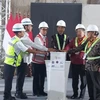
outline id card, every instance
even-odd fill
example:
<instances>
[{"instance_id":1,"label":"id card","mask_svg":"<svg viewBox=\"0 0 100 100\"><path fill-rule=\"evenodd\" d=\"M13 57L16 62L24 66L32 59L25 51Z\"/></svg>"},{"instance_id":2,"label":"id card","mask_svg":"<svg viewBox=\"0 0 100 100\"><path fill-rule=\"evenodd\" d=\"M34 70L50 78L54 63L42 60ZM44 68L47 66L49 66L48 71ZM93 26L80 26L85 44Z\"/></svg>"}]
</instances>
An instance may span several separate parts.
<instances>
[{"instance_id":1,"label":"id card","mask_svg":"<svg viewBox=\"0 0 100 100\"><path fill-rule=\"evenodd\" d=\"M85 60L87 55L86 52L83 57L83 60Z\"/></svg>"}]
</instances>

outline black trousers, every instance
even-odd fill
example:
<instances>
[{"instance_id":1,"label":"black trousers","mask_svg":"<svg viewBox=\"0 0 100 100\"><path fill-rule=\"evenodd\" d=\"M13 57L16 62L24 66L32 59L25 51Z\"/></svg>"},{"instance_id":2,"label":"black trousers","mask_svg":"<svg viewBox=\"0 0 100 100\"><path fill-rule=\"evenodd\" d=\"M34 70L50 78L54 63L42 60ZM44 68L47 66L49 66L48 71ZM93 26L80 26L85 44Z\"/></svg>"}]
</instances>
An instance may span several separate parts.
<instances>
[{"instance_id":1,"label":"black trousers","mask_svg":"<svg viewBox=\"0 0 100 100\"><path fill-rule=\"evenodd\" d=\"M23 92L23 88L25 77L26 71L27 63L24 63L22 60L21 64L17 69L17 75L16 88L16 93L22 93Z\"/></svg>"},{"instance_id":2,"label":"black trousers","mask_svg":"<svg viewBox=\"0 0 100 100\"><path fill-rule=\"evenodd\" d=\"M4 64L4 81L5 85L4 90L4 98L9 98L11 96L12 82L14 74L15 68L16 67L6 64Z\"/></svg>"},{"instance_id":3,"label":"black trousers","mask_svg":"<svg viewBox=\"0 0 100 100\"><path fill-rule=\"evenodd\" d=\"M100 100L100 72L96 72L95 70L95 72L91 71L86 71L87 82L88 88L89 100Z\"/></svg>"},{"instance_id":4,"label":"black trousers","mask_svg":"<svg viewBox=\"0 0 100 100\"><path fill-rule=\"evenodd\" d=\"M42 94L40 93L44 92L44 85L46 73L46 68L45 64L40 64L32 63L32 67L33 79L33 94Z\"/></svg>"},{"instance_id":5,"label":"black trousers","mask_svg":"<svg viewBox=\"0 0 100 100\"><path fill-rule=\"evenodd\" d=\"M78 96L78 91L79 77L80 77L81 84L80 87L81 93L80 91L80 96L83 97L84 97L86 88L86 82L87 84L86 80L85 67L84 65L80 64L81 65L71 64L72 68L72 84L73 92L75 96Z\"/></svg>"}]
</instances>

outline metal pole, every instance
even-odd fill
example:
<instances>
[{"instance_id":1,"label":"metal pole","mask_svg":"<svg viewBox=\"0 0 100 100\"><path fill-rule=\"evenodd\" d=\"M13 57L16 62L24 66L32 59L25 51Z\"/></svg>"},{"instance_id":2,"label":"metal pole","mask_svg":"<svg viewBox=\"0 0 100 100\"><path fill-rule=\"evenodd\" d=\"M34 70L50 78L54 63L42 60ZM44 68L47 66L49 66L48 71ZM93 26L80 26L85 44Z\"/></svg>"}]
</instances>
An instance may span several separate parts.
<instances>
[{"instance_id":1,"label":"metal pole","mask_svg":"<svg viewBox=\"0 0 100 100\"><path fill-rule=\"evenodd\" d=\"M6 0L6 4L5 8L6 6L5 17L5 26L7 24L8 16L7 18L8 14L8 0Z\"/></svg>"},{"instance_id":2,"label":"metal pole","mask_svg":"<svg viewBox=\"0 0 100 100\"><path fill-rule=\"evenodd\" d=\"M9 16L10 18L11 8L11 0L9 0Z\"/></svg>"}]
</instances>

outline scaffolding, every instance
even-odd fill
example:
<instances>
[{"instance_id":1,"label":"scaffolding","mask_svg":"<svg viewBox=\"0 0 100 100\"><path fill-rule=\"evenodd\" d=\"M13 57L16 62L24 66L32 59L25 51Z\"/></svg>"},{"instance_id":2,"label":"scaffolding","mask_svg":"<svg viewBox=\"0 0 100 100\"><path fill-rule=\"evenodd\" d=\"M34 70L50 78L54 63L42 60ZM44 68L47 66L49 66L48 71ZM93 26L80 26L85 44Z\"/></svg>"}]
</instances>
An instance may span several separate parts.
<instances>
[{"instance_id":1,"label":"scaffolding","mask_svg":"<svg viewBox=\"0 0 100 100\"><path fill-rule=\"evenodd\" d=\"M4 64L3 63L5 55L2 45L3 43L3 39L5 31L5 27L7 23L8 18L10 14L11 0L0 0L0 77L4 76L3 75L3 70Z\"/></svg>"}]
</instances>

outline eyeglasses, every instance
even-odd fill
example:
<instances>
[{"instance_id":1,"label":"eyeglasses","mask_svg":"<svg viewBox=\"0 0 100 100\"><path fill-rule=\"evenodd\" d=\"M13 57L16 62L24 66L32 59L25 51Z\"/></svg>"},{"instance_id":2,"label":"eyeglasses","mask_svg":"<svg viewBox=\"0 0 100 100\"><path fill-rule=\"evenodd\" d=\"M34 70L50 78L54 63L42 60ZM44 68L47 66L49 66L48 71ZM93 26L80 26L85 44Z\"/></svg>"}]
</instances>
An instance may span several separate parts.
<instances>
[{"instance_id":1,"label":"eyeglasses","mask_svg":"<svg viewBox=\"0 0 100 100\"><path fill-rule=\"evenodd\" d=\"M42 28L43 31L47 31L49 29Z\"/></svg>"}]
</instances>

